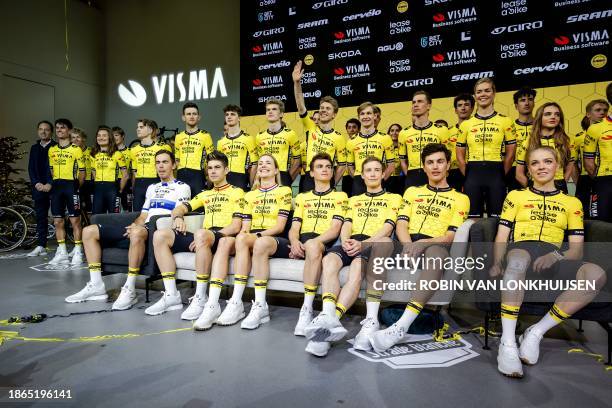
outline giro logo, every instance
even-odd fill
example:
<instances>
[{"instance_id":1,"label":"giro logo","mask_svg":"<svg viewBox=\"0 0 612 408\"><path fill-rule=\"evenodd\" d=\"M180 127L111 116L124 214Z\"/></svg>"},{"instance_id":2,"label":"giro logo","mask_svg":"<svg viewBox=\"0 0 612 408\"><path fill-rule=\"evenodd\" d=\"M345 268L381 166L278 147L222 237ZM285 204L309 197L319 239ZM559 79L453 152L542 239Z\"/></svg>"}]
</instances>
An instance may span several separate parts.
<instances>
[{"instance_id":1,"label":"giro logo","mask_svg":"<svg viewBox=\"0 0 612 408\"><path fill-rule=\"evenodd\" d=\"M277 34L281 34L285 32L285 27L283 26L271 29L265 30L257 31L253 33L253 37L256 38L264 36L268 36Z\"/></svg>"},{"instance_id":2,"label":"giro logo","mask_svg":"<svg viewBox=\"0 0 612 408\"><path fill-rule=\"evenodd\" d=\"M588 14L582 14L569 16L566 21L568 23L572 23L577 22L594 20L611 17L612 15L612 8L607 10L599 11Z\"/></svg>"},{"instance_id":3,"label":"giro logo","mask_svg":"<svg viewBox=\"0 0 612 408\"><path fill-rule=\"evenodd\" d=\"M566 70L569 66L569 64L560 62L554 62L550 64L545 66L540 66L521 68L516 69L514 72L515 75L524 75L528 74L549 72L560 71Z\"/></svg>"},{"instance_id":4,"label":"giro logo","mask_svg":"<svg viewBox=\"0 0 612 408\"><path fill-rule=\"evenodd\" d=\"M356 20L360 19L371 18L376 16L380 16L383 12L379 9L372 9L364 13L359 13L351 15L345 16L343 17L342 21L344 22Z\"/></svg>"},{"instance_id":5,"label":"giro logo","mask_svg":"<svg viewBox=\"0 0 612 408\"><path fill-rule=\"evenodd\" d=\"M496 28L491 31L491 34L496 35L502 34L502 33L506 32L510 33L515 32L519 32L540 29L543 27L543 21L539 21L529 22L506 26L501 26Z\"/></svg>"},{"instance_id":6,"label":"giro logo","mask_svg":"<svg viewBox=\"0 0 612 408\"><path fill-rule=\"evenodd\" d=\"M322 26L329 24L329 20L327 19L321 19L319 20L311 21L309 22L299 23L297 27L297 30L305 29Z\"/></svg>"},{"instance_id":7,"label":"giro logo","mask_svg":"<svg viewBox=\"0 0 612 408\"><path fill-rule=\"evenodd\" d=\"M401 51L404 47L404 44L401 42L397 42L397 43L390 45L379 46L377 49L377 53L378 52Z\"/></svg>"},{"instance_id":8,"label":"giro logo","mask_svg":"<svg viewBox=\"0 0 612 408\"><path fill-rule=\"evenodd\" d=\"M391 87L392 88L396 89L401 88L408 88L420 86L431 85L434 83L434 79L431 77L429 78L422 78L410 80L402 81L397 81L392 84Z\"/></svg>"},{"instance_id":9,"label":"giro logo","mask_svg":"<svg viewBox=\"0 0 612 408\"><path fill-rule=\"evenodd\" d=\"M354 50L351 50L333 53L329 53L328 56L328 60L333 60L337 59L348 58L362 55L361 51L358 49Z\"/></svg>"},{"instance_id":10,"label":"giro logo","mask_svg":"<svg viewBox=\"0 0 612 408\"><path fill-rule=\"evenodd\" d=\"M317 9L330 7L339 5L343 5L348 3L348 0L329 0L327 1L314 3L312 7L312 9L318 10Z\"/></svg>"},{"instance_id":11,"label":"giro logo","mask_svg":"<svg viewBox=\"0 0 612 408\"><path fill-rule=\"evenodd\" d=\"M143 86L137 82L132 80L128 80L129 89L122 84L119 85L118 90L118 94L121 100L125 103L130 106L137 107L142 106L146 102L147 98L147 94Z\"/></svg>"}]
</instances>

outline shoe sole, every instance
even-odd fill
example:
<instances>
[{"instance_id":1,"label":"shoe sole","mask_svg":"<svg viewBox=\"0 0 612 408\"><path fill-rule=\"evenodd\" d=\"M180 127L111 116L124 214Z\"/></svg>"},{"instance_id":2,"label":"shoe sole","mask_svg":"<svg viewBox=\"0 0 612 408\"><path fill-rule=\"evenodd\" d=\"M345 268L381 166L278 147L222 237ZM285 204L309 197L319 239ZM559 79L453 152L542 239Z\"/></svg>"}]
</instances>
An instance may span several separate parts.
<instances>
[{"instance_id":1,"label":"shoe sole","mask_svg":"<svg viewBox=\"0 0 612 408\"><path fill-rule=\"evenodd\" d=\"M532 366L536 364L538 362L532 362L527 359L526 358L519 355L519 357L522 363L526 365ZM521 335L519 338L519 345L521 345L523 341L524 337L524 335ZM520 346L519 348L519 354L520 352Z\"/></svg>"},{"instance_id":2,"label":"shoe sole","mask_svg":"<svg viewBox=\"0 0 612 408\"><path fill-rule=\"evenodd\" d=\"M524 375L520 373L516 372L512 373L504 373L500 371L500 373L507 377L512 378L516 378L520 379L523 378Z\"/></svg>"},{"instance_id":3,"label":"shoe sole","mask_svg":"<svg viewBox=\"0 0 612 408\"><path fill-rule=\"evenodd\" d=\"M153 313L154 312L147 312L145 309L145 314L152 316L157 316L169 311L179 310L182 309L183 305L181 304L179 305L175 305L171 306L166 309L162 311Z\"/></svg>"},{"instance_id":4,"label":"shoe sole","mask_svg":"<svg viewBox=\"0 0 612 408\"><path fill-rule=\"evenodd\" d=\"M312 350L306 349L305 350L306 352L310 354L319 358L322 358L327 356L328 352L322 353L318 353Z\"/></svg>"},{"instance_id":5,"label":"shoe sole","mask_svg":"<svg viewBox=\"0 0 612 408\"><path fill-rule=\"evenodd\" d=\"M353 348L356 350L363 351L370 351L373 349L370 343L368 341L368 345L366 346L363 344L358 344L356 340L355 340L353 344Z\"/></svg>"},{"instance_id":6,"label":"shoe sole","mask_svg":"<svg viewBox=\"0 0 612 408\"><path fill-rule=\"evenodd\" d=\"M119 311L131 309L138 301L136 298L132 300L131 300L129 304L126 306L121 308L114 305L112 306L112 310L117 310Z\"/></svg>"},{"instance_id":7,"label":"shoe sole","mask_svg":"<svg viewBox=\"0 0 612 408\"><path fill-rule=\"evenodd\" d=\"M236 321L232 322L220 322L218 319L216 322L217 325L224 326L229 326L237 324L241 320L245 318L246 315L243 311L240 316Z\"/></svg>"},{"instance_id":8,"label":"shoe sole","mask_svg":"<svg viewBox=\"0 0 612 408\"><path fill-rule=\"evenodd\" d=\"M193 321L198 319L203 311L203 309L197 316L193 317L193 318L181 315L181 320L189 321Z\"/></svg>"},{"instance_id":9,"label":"shoe sole","mask_svg":"<svg viewBox=\"0 0 612 408\"><path fill-rule=\"evenodd\" d=\"M375 337L371 336L368 336L368 338L373 350L377 353L381 353L385 352L395 345L395 344L389 347L384 349L380 347L380 345L376 343Z\"/></svg>"},{"instance_id":10,"label":"shoe sole","mask_svg":"<svg viewBox=\"0 0 612 408\"><path fill-rule=\"evenodd\" d=\"M215 322L212 322L209 326L205 327L193 325L193 329L196 331L206 331L211 329L215 324Z\"/></svg>"},{"instance_id":11,"label":"shoe sole","mask_svg":"<svg viewBox=\"0 0 612 408\"><path fill-rule=\"evenodd\" d=\"M65 302L68 303L74 304L75 303L82 303L88 301L100 301L104 300L105 302L108 298L108 295L95 295L97 296L92 296L85 299L75 300L71 300L65 299Z\"/></svg>"},{"instance_id":12,"label":"shoe sole","mask_svg":"<svg viewBox=\"0 0 612 408\"><path fill-rule=\"evenodd\" d=\"M334 341L339 341L343 339L347 333L346 329L340 327L336 327L331 329L321 328L320 327L310 331L307 329L305 329L306 337L310 340L322 342L323 341L333 342Z\"/></svg>"},{"instance_id":13,"label":"shoe sole","mask_svg":"<svg viewBox=\"0 0 612 408\"><path fill-rule=\"evenodd\" d=\"M261 325L269 322L270 321L270 317L268 316L263 318L262 318L258 324L254 326L249 326L241 325L242 330L243 329L252 330L256 329Z\"/></svg>"},{"instance_id":14,"label":"shoe sole","mask_svg":"<svg viewBox=\"0 0 612 408\"><path fill-rule=\"evenodd\" d=\"M294 330L294 335L296 336L305 337L305 332L302 328L301 330Z\"/></svg>"}]
</instances>

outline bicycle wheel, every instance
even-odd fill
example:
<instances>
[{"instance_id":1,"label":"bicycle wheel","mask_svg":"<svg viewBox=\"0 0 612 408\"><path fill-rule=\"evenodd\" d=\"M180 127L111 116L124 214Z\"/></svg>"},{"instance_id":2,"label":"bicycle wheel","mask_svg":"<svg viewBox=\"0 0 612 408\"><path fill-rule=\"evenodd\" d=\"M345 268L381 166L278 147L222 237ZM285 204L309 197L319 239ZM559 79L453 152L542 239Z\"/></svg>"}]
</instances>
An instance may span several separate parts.
<instances>
[{"instance_id":1,"label":"bicycle wheel","mask_svg":"<svg viewBox=\"0 0 612 408\"><path fill-rule=\"evenodd\" d=\"M34 209L26 205L16 204L8 207L16 211L23 217L26 222L27 228L27 233L25 238L21 245L22 248L26 248L30 247L37 242L37 227L36 214Z\"/></svg>"},{"instance_id":2,"label":"bicycle wheel","mask_svg":"<svg viewBox=\"0 0 612 408\"><path fill-rule=\"evenodd\" d=\"M23 217L15 210L5 207L0 207L0 252L8 252L20 246L26 237L27 233L27 224Z\"/></svg>"}]
</instances>

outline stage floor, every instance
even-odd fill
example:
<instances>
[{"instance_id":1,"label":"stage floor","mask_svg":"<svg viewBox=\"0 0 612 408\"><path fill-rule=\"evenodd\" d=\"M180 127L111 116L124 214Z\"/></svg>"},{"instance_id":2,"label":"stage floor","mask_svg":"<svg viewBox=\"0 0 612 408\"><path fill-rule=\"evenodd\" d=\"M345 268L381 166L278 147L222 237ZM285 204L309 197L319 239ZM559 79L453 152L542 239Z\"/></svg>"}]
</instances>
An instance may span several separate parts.
<instances>
[{"instance_id":1,"label":"stage floor","mask_svg":"<svg viewBox=\"0 0 612 408\"><path fill-rule=\"evenodd\" d=\"M422 339L419 346L398 348L393 355L355 354L347 341L335 345L326 358L317 358L305 352L306 339L292 335L299 308L271 305L271 322L254 331L241 330L239 326L216 327L206 332L193 332L190 323L179 320L180 311L153 317L144 315L144 292L139 290L141 301L129 311L54 318L38 324L0 327L4 331L17 331L18 335L30 339L49 338L57 341L6 340L0 347L0 405L7 406L9 388L40 389L70 389L72 400L58 402L58 406L132 407L329 407L426 407L449 406L457 407L492 406L499 407L610 407L612 403L612 371L605 371L605 366L586 354L568 353L569 348L582 348L587 352L605 354L606 334L596 323L584 322L584 333L576 332L577 322L571 321L554 330L543 342L540 364L526 368L523 380L508 379L496 371L497 339L491 339L491 350L482 350L482 337L472 334L463 336L464 342L450 348L433 352L422 349L432 343ZM72 305L64 303L64 297L81 289L89 277L86 269L55 271L30 268L47 261L42 258L0 260L0 321L12 315L53 314L110 309L111 303L93 302ZM454 308L452 326L458 320L464 328L479 324L477 312ZM358 332L360 316L349 316L343 321L352 337ZM19 403L14 406L49 406L49 401ZM120 338L63 340L125 334ZM182 290L185 302L193 291L186 284ZM123 276L105 277L105 281L122 282ZM156 301L160 294L152 292L152 300Z\"/></svg>"}]
</instances>

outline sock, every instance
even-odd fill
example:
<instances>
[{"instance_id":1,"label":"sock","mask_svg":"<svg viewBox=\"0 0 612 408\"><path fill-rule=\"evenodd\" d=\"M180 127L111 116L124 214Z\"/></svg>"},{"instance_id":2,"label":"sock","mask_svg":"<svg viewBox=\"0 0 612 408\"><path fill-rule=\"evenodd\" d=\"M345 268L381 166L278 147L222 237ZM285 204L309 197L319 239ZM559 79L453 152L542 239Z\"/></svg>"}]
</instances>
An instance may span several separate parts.
<instances>
[{"instance_id":1,"label":"sock","mask_svg":"<svg viewBox=\"0 0 612 408\"><path fill-rule=\"evenodd\" d=\"M210 280L210 286L208 302L218 303L222 288L223 284L223 280L214 278Z\"/></svg>"},{"instance_id":2,"label":"sock","mask_svg":"<svg viewBox=\"0 0 612 408\"><path fill-rule=\"evenodd\" d=\"M543 316L541 320L532 327L532 331L542 336L549 330L553 327L561 323L571 316L563 311L555 304L546 315Z\"/></svg>"},{"instance_id":3,"label":"sock","mask_svg":"<svg viewBox=\"0 0 612 408\"><path fill-rule=\"evenodd\" d=\"M513 306L502 303L501 308L502 334L501 341L507 344L516 344L516 339L515 335L516 327L520 306Z\"/></svg>"},{"instance_id":4,"label":"sock","mask_svg":"<svg viewBox=\"0 0 612 408\"><path fill-rule=\"evenodd\" d=\"M197 295L202 298L205 296L206 290L208 286L210 275L197 275L196 294Z\"/></svg>"},{"instance_id":5,"label":"sock","mask_svg":"<svg viewBox=\"0 0 612 408\"><path fill-rule=\"evenodd\" d=\"M82 241L78 241L76 240L74 241L75 245L75 249L78 250L82 250Z\"/></svg>"},{"instance_id":6,"label":"sock","mask_svg":"<svg viewBox=\"0 0 612 408\"><path fill-rule=\"evenodd\" d=\"M266 294L267 280L256 280L254 281L255 293L255 302L263 304L266 303Z\"/></svg>"},{"instance_id":7,"label":"sock","mask_svg":"<svg viewBox=\"0 0 612 408\"><path fill-rule=\"evenodd\" d=\"M165 286L165 291L171 295L176 295L177 292L175 276L175 271L170 271L172 272L162 272L161 274L163 278L164 288Z\"/></svg>"},{"instance_id":8,"label":"sock","mask_svg":"<svg viewBox=\"0 0 612 408\"><path fill-rule=\"evenodd\" d=\"M323 312L331 316L335 315L336 307L336 303L337 299L336 297L333 293L325 292L322 297L323 301L323 307L322 305Z\"/></svg>"},{"instance_id":9,"label":"sock","mask_svg":"<svg viewBox=\"0 0 612 408\"><path fill-rule=\"evenodd\" d=\"M138 267L134 268L132 267L128 267L128 274L127 279L125 285L126 286L132 290L136 290L135 289L136 280L139 274L140 268Z\"/></svg>"},{"instance_id":10,"label":"sock","mask_svg":"<svg viewBox=\"0 0 612 408\"><path fill-rule=\"evenodd\" d=\"M232 299L236 301L240 301L242 300L242 296L248 280L248 276L246 275L234 275L234 287L232 295Z\"/></svg>"},{"instance_id":11,"label":"sock","mask_svg":"<svg viewBox=\"0 0 612 408\"><path fill-rule=\"evenodd\" d=\"M89 267L90 276L90 280L96 285L103 284L101 273L102 273L101 264L102 263L91 263L87 266Z\"/></svg>"},{"instance_id":12,"label":"sock","mask_svg":"<svg viewBox=\"0 0 612 408\"><path fill-rule=\"evenodd\" d=\"M423 309L423 304L415 301L409 301L406 306L405 311L397 322L397 326L403 327L407 333L410 326Z\"/></svg>"},{"instance_id":13,"label":"sock","mask_svg":"<svg viewBox=\"0 0 612 408\"><path fill-rule=\"evenodd\" d=\"M383 293L383 291L373 290L366 290L366 307L367 311L366 318L372 318L378 321L378 314L379 308Z\"/></svg>"},{"instance_id":14,"label":"sock","mask_svg":"<svg viewBox=\"0 0 612 408\"><path fill-rule=\"evenodd\" d=\"M316 285L306 285L305 283L304 288L304 301L303 305L308 307L312 309L314 300L318 286Z\"/></svg>"},{"instance_id":15,"label":"sock","mask_svg":"<svg viewBox=\"0 0 612 408\"><path fill-rule=\"evenodd\" d=\"M342 304L337 302L336 305L336 309L335 313L338 319L341 319L346 312L347 308L343 305Z\"/></svg>"},{"instance_id":16,"label":"sock","mask_svg":"<svg viewBox=\"0 0 612 408\"><path fill-rule=\"evenodd\" d=\"M66 243L65 245L65 240L58 240L58 251L60 251L67 252Z\"/></svg>"}]
</instances>

